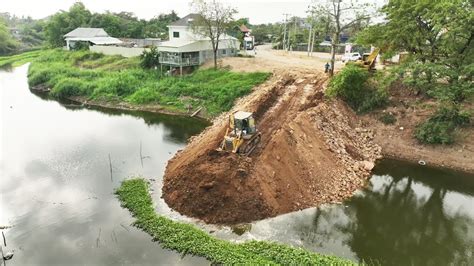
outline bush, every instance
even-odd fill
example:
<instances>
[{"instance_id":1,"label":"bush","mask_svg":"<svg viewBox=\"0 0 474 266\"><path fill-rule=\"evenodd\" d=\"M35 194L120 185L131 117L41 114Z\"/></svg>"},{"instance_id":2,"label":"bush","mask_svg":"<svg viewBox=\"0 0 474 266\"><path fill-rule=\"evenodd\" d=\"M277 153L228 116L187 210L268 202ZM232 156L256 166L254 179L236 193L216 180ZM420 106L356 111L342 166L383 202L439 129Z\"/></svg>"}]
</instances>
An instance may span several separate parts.
<instances>
[{"instance_id":1,"label":"bush","mask_svg":"<svg viewBox=\"0 0 474 266\"><path fill-rule=\"evenodd\" d=\"M453 129L453 125L449 122L437 122L428 120L417 127L415 131L415 136L420 142L428 144L450 144L454 142Z\"/></svg>"},{"instance_id":2,"label":"bush","mask_svg":"<svg viewBox=\"0 0 474 266\"><path fill-rule=\"evenodd\" d=\"M76 78L65 78L58 81L51 91L51 95L55 97L62 98L66 98L72 96L88 95L93 89L93 87L89 84L80 79Z\"/></svg>"},{"instance_id":3,"label":"bush","mask_svg":"<svg viewBox=\"0 0 474 266\"><path fill-rule=\"evenodd\" d=\"M149 51L145 50L143 52L140 56L141 62L140 61L140 66L143 68L149 69L157 67L160 65L159 60L159 53L156 47L154 46L152 46Z\"/></svg>"},{"instance_id":4,"label":"bush","mask_svg":"<svg viewBox=\"0 0 474 266\"><path fill-rule=\"evenodd\" d=\"M365 69L352 64L348 64L335 76L331 79L326 95L339 97L351 106L355 110L358 112L366 112L382 106L386 104L388 97L384 86L380 89L376 89L378 84L376 80L369 81L370 76L368 71Z\"/></svg>"},{"instance_id":5,"label":"bush","mask_svg":"<svg viewBox=\"0 0 474 266\"><path fill-rule=\"evenodd\" d=\"M127 102L128 101L135 104L144 104L154 102L159 103L161 98L161 94L155 89L148 87L143 87L138 90L127 98Z\"/></svg>"},{"instance_id":6,"label":"bush","mask_svg":"<svg viewBox=\"0 0 474 266\"><path fill-rule=\"evenodd\" d=\"M415 136L420 142L428 144L452 144L454 141L454 132L456 128L462 126L466 125L470 123L470 117L469 113L460 110L457 106L453 105L449 105L440 107L433 116L423 123L417 126L415 132Z\"/></svg>"},{"instance_id":7,"label":"bush","mask_svg":"<svg viewBox=\"0 0 474 266\"><path fill-rule=\"evenodd\" d=\"M383 113L379 118L379 122L380 121L385 124L394 124L396 121L397 120L395 116L391 114L387 113Z\"/></svg>"},{"instance_id":8,"label":"bush","mask_svg":"<svg viewBox=\"0 0 474 266\"><path fill-rule=\"evenodd\" d=\"M89 43L84 41L79 41L81 42L76 42L73 47L70 47L71 50L76 51L88 50L89 48Z\"/></svg>"}]
</instances>

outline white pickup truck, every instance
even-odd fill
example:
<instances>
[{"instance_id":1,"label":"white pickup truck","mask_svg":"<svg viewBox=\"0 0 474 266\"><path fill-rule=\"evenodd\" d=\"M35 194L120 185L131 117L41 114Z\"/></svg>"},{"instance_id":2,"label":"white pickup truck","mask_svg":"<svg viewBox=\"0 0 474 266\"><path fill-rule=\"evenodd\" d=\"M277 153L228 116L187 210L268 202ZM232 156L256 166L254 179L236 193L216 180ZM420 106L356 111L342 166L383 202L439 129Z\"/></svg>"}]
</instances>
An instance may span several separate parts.
<instances>
[{"instance_id":1,"label":"white pickup truck","mask_svg":"<svg viewBox=\"0 0 474 266\"><path fill-rule=\"evenodd\" d=\"M342 61L343 63L353 61L361 60L362 58L362 56L358 52L356 53L348 53L343 55L342 57Z\"/></svg>"}]
</instances>

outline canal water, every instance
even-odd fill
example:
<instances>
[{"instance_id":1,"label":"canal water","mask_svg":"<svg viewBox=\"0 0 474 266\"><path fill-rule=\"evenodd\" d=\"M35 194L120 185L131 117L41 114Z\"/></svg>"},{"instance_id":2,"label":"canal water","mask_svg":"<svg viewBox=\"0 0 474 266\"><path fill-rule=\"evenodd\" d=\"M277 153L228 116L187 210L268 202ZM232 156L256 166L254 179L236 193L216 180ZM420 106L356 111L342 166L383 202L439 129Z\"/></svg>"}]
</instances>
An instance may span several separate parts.
<instances>
[{"instance_id":1,"label":"canal water","mask_svg":"<svg viewBox=\"0 0 474 266\"><path fill-rule=\"evenodd\" d=\"M87 109L59 103L33 94L29 91L26 77L27 65L8 72L0 72L1 122L0 175L0 226L9 225L14 227L3 231L6 237L7 250L14 250L14 257L6 264L11 265L76 265L81 264L107 265L156 264L179 265L209 265L207 261L201 258L189 256L182 258L180 254L160 248L158 244L151 241L151 237L130 225L133 220L128 211L121 207L113 192L123 179L133 176L142 176L154 179L160 179L166 163L178 149L184 148L187 138L200 132L207 125L197 120L177 117ZM109 170L112 164L112 176Z\"/></svg>"},{"instance_id":2,"label":"canal water","mask_svg":"<svg viewBox=\"0 0 474 266\"><path fill-rule=\"evenodd\" d=\"M113 192L126 177L141 176L151 179L157 211L175 219L193 222L217 237L237 241L252 239L277 241L305 248L314 251L378 265L474 265L474 175L420 166L391 160L382 161L377 165L369 187L344 204L324 206L287 214L253 223L249 232L237 236L230 228L206 225L171 211L160 198L161 178L166 163L178 149L184 148L187 138L200 132L207 125L199 120L136 112L121 112L99 109L88 109L65 103L60 103L29 91L26 77L27 65L8 72L0 72L0 145L0 226L9 225L14 227L2 230L6 237L7 246L3 251L14 250L14 256L8 265L69 265L73 264L118 265L205 265L210 263L201 258L181 255L161 248L159 244L151 241L151 237L130 225L133 220L127 210L121 208Z\"/></svg>"},{"instance_id":3,"label":"canal water","mask_svg":"<svg viewBox=\"0 0 474 266\"><path fill-rule=\"evenodd\" d=\"M341 204L324 206L291 213L253 223L250 231L236 237L230 230L221 230L216 233L221 238L241 241L251 239L261 239L272 240L303 247L312 251L344 257L357 262L363 262L374 265L474 265L474 175L423 166L392 160L385 160L378 163L370 180L368 188L357 193L355 197Z\"/></svg>"}]
</instances>

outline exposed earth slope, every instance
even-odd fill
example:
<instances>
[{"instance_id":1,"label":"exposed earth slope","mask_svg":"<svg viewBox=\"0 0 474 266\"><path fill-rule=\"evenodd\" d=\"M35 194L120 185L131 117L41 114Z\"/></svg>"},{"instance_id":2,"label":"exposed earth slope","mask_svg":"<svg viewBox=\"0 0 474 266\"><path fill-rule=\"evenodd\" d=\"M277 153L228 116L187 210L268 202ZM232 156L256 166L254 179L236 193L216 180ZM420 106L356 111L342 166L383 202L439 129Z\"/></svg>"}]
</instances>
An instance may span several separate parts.
<instances>
[{"instance_id":1,"label":"exposed earth slope","mask_svg":"<svg viewBox=\"0 0 474 266\"><path fill-rule=\"evenodd\" d=\"M262 134L262 141L250 157L240 156L232 153L216 151L225 133L229 112L218 117L213 124L198 136L193 138L186 148L169 161L164 177L163 196L168 205L183 214L201 219L209 223L222 223L229 224L252 221L329 202L338 202L352 195L354 191L363 186L373 166L374 161L381 156L381 148L373 142L373 133L359 127L357 116L339 100L325 100L323 90L326 78L323 74L282 72L275 74L273 78L264 84L254 89L253 93L239 100L231 112L239 110L254 112L258 128Z\"/></svg>"}]
</instances>

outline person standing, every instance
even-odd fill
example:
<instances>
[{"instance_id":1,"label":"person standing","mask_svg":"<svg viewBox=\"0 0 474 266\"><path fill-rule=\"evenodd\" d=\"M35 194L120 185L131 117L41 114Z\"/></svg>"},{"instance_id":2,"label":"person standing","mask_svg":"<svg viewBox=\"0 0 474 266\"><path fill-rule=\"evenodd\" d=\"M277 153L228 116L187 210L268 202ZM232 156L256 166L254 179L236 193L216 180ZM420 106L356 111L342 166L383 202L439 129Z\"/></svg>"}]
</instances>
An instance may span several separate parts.
<instances>
[{"instance_id":1,"label":"person standing","mask_svg":"<svg viewBox=\"0 0 474 266\"><path fill-rule=\"evenodd\" d=\"M330 65L328 62L325 64L325 73L328 73Z\"/></svg>"}]
</instances>

